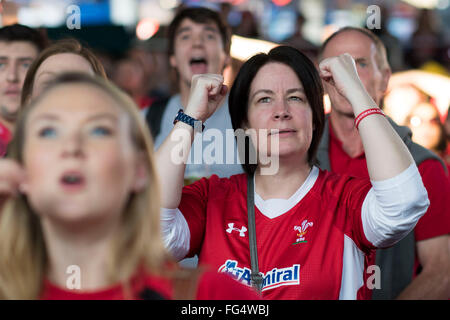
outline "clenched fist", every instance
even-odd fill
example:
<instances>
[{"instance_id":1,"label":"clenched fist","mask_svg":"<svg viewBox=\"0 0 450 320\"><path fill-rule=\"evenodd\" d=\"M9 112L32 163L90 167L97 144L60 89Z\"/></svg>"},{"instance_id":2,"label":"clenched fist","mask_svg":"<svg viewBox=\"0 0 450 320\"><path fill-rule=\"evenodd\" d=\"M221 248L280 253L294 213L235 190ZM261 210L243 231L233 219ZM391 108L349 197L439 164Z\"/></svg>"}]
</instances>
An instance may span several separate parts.
<instances>
[{"instance_id":1,"label":"clenched fist","mask_svg":"<svg viewBox=\"0 0 450 320\"><path fill-rule=\"evenodd\" d=\"M366 93L364 86L359 78L354 60L350 54L346 53L338 56L327 58L320 62L319 67L319 72L321 77L325 83L333 87L333 89L346 98L352 103L353 98Z\"/></svg>"}]
</instances>

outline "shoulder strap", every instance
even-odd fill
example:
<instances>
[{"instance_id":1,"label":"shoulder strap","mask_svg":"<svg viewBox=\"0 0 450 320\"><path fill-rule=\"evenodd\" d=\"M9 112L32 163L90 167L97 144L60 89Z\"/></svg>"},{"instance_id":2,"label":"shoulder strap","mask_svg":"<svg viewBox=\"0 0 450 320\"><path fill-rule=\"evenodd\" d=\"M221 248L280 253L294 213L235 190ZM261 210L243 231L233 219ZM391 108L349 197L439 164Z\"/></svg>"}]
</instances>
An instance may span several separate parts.
<instances>
[{"instance_id":1,"label":"shoulder strap","mask_svg":"<svg viewBox=\"0 0 450 320\"><path fill-rule=\"evenodd\" d=\"M247 177L247 201L248 221L249 243L251 263L251 283L254 288L260 293L262 289L263 281L263 276L259 271L257 250L256 233L255 219L254 200L254 183L253 174L249 174Z\"/></svg>"},{"instance_id":2,"label":"shoulder strap","mask_svg":"<svg viewBox=\"0 0 450 320\"><path fill-rule=\"evenodd\" d=\"M169 98L162 98L162 99L155 101L149 108L148 106L148 111L145 118L146 122L149 127L152 137L154 140L156 138L160 131L162 118L167 105L169 100Z\"/></svg>"}]
</instances>

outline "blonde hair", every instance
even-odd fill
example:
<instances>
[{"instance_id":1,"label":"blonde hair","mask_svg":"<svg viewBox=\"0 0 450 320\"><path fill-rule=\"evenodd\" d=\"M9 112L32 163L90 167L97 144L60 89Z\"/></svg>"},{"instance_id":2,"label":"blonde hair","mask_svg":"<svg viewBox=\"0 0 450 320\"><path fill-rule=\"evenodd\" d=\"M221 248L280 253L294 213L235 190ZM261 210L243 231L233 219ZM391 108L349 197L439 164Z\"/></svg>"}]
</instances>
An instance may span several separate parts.
<instances>
[{"instance_id":1,"label":"blonde hair","mask_svg":"<svg viewBox=\"0 0 450 320\"><path fill-rule=\"evenodd\" d=\"M23 152L26 119L30 111L39 101L43 100L49 91L58 86L66 84L85 84L99 89L111 96L117 104L131 118L131 137L137 151L142 153L147 160L148 180L147 188L139 192L131 194L126 207L122 215L121 229L112 246L112 252L107 275L108 282L115 283L122 281L126 282L142 267L148 272L159 273L170 259L162 240L159 215L160 207L160 193L153 156L153 144L147 127L141 120L138 109L130 98L105 79L77 73L66 73L57 77L39 97L24 109L18 120L15 135L8 151L8 157L21 164ZM41 293L47 266L47 257L42 228L38 217L29 206L25 195L21 194L17 197L8 200L0 214L0 299L37 299Z\"/></svg>"}]
</instances>

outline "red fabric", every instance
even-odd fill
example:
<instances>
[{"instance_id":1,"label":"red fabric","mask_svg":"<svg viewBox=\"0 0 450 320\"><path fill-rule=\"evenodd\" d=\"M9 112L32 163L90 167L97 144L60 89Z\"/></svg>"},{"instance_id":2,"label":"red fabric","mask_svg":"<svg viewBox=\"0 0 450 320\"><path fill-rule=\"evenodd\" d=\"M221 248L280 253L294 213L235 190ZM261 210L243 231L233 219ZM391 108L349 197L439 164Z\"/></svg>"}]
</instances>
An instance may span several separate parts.
<instances>
[{"instance_id":1,"label":"red fabric","mask_svg":"<svg viewBox=\"0 0 450 320\"><path fill-rule=\"evenodd\" d=\"M8 128L6 127L0 122L0 157L4 157L6 155L7 147L10 142L12 138L12 135Z\"/></svg>"},{"instance_id":2,"label":"red fabric","mask_svg":"<svg viewBox=\"0 0 450 320\"><path fill-rule=\"evenodd\" d=\"M414 230L416 241L424 240L450 233L450 187L449 180L443 167L439 161L434 159L430 159L423 162L417 167L422 177L425 188L427 189L430 205L426 213L418 222ZM341 174L348 174L356 177L367 178L369 177L364 153L354 158L349 157L342 148L342 142L338 140L333 131L330 120L330 128L329 126L330 137L329 154L332 171ZM416 266L419 265L416 254ZM418 269L414 272L416 275Z\"/></svg>"},{"instance_id":3,"label":"red fabric","mask_svg":"<svg viewBox=\"0 0 450 320\"><path fill-rule=\"evenodd\" d=\"M325 171L320 171L319 175L311 189L299 202L281 216L271 219L261 213L256 206L255 215L259 269L264 275L263 299L339 299L343 268L355 263L351 257L344 261L343 253L345 243L354 252L369 253L374 248L364 235L361 217L361 207L367 193L371 186L367 179L357 179L346 176L342 177ZM204 178L183 188L180 210L184 215L189 225L191 236L190 255L198 254L200 263L210 266L216 270L230 274L246 285L250 285L250 260L248 230L241 228L247 225L247 211L246 196L247 192L246 175L242 174L220 179L215 175L208 179ZM312 223L304 229L303 239L299 238L299 231L296 227ZM352 286L350 290L356 294L360 287Z\"/></svg>"},{"instance_id":4,"label":"red fabric","mask_svg":"<svg viewBox=\"0 0 450 320\"><path fill-rule=\"evenodd\" d=\"M201 276L198 284L196 298L198 300L256 300L261 298L254 291L240 284L227 275L210 272L204 272ZM123 285L119 284L99 290L89 291L72 290L59 287L55 285L46 279L44 281L41 299L46 300L122 300L126 299ZM172 284L168 279L149 275L138 277L134 277L131 282L132 295L131 299L140 299L139 294L146 288L150 289L156 292L165 299L171 299L173 294Z\"/></svg>"},{"instance_id":5,"label":"red fabric","mask_svg":"<svg viewBox=\"0 0 450 320\"><path fill-rule=\"evenodd\" d=\"M140 98L138 102L138 105L141 110L150 107L156 99L152 97L144 96Z\"/></svg>"}]
</instances>

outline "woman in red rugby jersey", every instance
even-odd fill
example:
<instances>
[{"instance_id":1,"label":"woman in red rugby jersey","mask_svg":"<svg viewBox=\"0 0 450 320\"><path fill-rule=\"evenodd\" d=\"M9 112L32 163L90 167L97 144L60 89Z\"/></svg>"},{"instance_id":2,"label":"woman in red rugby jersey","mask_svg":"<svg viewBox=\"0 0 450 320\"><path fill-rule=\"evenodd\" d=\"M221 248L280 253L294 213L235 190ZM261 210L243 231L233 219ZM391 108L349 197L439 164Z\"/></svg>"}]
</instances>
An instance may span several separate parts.
<instances>
[{"instance_id":1,"label":"woman in red rugby jersey","mask_svg":"<svg viewBox=\"0 0 450 320\"><path fill-rule=\"evenodd\" d=\"M239 136L239 129L248 133L250 149L256 150L256 159L251 153L241 156L246 173L223 179L213 176L183 188L183 176L185 165L180 154L188 156L195 131L203 128L194 121L205 122L205 135L209 136L207 119L216 110L227 91L220 75L197 75L193 77L190 99L186 109L176 115L174 129L157 152L158 173L162 179L163 231L168 248L178 259L198 254L200 263L208 264L218 271L230 274L246 285L253 285L261 290L265 299L362 299L368 286L365 262L375 248L391 246L410 232L429 205L427 193L411 154L365 89L359 77L352 56L345 54L323 60L319 65L320 75L309 59L294 48L282 46L273 49L267 54L259 54L249 59L241 68L230 91L229 106L233 127ZM353 119L363 141L370 179L360 179L320 170L316 165L316 153L324 125L322 80L331 84L338 94L349 101L353 109L352 113L343 115ZM257 260L250 254L249 243L251 229L247 209L254 207L254 212ZM254 191L247 192L247 182L253 183ZM239 143L243 141L238 138L238 151L246 150ZM258 272L260 277L251 277Z\"/></svg>"}]
</instances>

